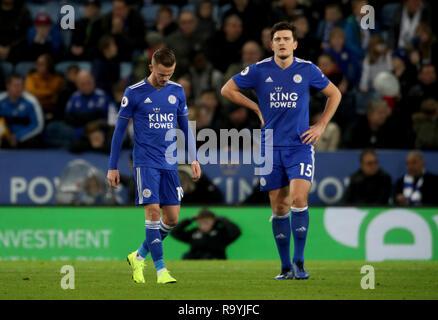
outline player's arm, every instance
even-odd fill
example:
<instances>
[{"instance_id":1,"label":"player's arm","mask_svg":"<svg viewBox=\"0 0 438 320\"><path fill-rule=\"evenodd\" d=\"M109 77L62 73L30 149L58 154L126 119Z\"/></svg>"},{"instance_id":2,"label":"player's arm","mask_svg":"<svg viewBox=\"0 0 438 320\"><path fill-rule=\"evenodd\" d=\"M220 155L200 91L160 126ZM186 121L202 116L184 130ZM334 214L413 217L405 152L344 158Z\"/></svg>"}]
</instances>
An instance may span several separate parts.
<instances>
[{"instance_id":1,"label":"player's arm","mask_svg":"<svg viewBox=\"0 0 438 320\"><path fill-rule=\"evenodd\" d=\"M109 168L107 174L107 178L111 187L117 188L117 187L120 182L120 176L119 171L117 167L119 156L122 146L125 132L127 127L129 123L129 119L118 117L112 140L110 157L109 164Z\"/></svg>"},{"instance_id":2,"label":"player's arm","mask_svg":"<svg viewBox=\"0 0 438 320\"><path fill-rule=\"evenodd\" d=\"M197 160L196 148L196 144L194 136L192 131L189 126L188 119L188 109L186 101L185 94L184 90L181 88L180 102L178 108L178 113L177 120L179 128L183 131L184 136L185 140L185 146L188 151L188 161L191 165L192 173L192 178L196 180L200 178L201 174L201 170L199 162Z\"/></svg>"},{"instance_id":3,"label":"player's arm","mask_svg":"<svg viewBox=\"0 0 438 320\"><path fill-rule=\"evenodd\" d=\"M117 187L120 182L120 176L119 171L117 167L119 156L122 146L125 132L131 118L134 106L134 102L130 95L129 89L126 89L125 94L122 100L120 109L112 139L111 148L107 178L111 187L117 188Z\"/></svg>"},{"instance_id":4,"label":"player's arm","mask_svg":"<svg viewBox=\"0 0 438 320\"><path fill-rule=\"evenodd\" d=\"M331 82L329 82L325 89L321 90L321 91L327 98L326 106L322 115L319 121L308 130L301 135L302 140L303 138L303 143L307 144L311 143L316 144L321 136L324 132L327 125L332 118L336 111L338 107L341 100L342 96L338 88Z\"/></svg>"},{"instance_id":5,"label":"player's arm","mask_svg":"<svg viewBox=\"0 0 438 320\"><path fill-rule=\"evenodd\" d=\"M221 89L221 94L232 102L239 105L243 106L255 112L258 116L263 127L264 124L263 116L257 103L248 98L240 92L240 88L236 84L232 78L230 78Z\"/></svg>"},{"instance_id":6,"label":"player's arm","mask_svg":"<svg viewBox=\"0 0 438 320\"><path fill-rule=\"evenodd\" d=\"M192 172L193 172L192 177L195 180L200 178L201 174L201 170L199 162L197 160L196 149L196 145L192 130L190 128L188 122L188 115L178 115L177 119L179 128L183 131L185 139L185 145L188 151L188 159L191 164Z\"/></svg>"}]
</instances>

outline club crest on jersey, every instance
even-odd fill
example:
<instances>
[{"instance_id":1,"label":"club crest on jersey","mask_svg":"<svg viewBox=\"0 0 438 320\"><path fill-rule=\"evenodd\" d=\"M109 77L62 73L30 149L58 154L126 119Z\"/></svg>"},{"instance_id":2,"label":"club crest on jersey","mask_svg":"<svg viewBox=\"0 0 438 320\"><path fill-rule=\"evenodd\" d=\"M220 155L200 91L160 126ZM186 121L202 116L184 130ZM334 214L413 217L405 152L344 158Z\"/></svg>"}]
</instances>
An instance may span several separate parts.
<instances>
[{"instance_id":1,"label":"club crest on jersey","mask_svg":"<svg viewBox=\"0 0 438 320\"><path fill-rule=\"evenodd\" d=\"M249 71L249 67L246 67L245 69L241 71L241 75L243 76L247 75Z\"/></svg>"},{"instance_id":2,"label":"club crest on jersey","mask_svg":"<svg viewBox=\"0 0 438 320\"><path fill-rule=\"evenodd\" d=\"M169 95L168 99L169 103L174 104L175 104L177 99L176 98L174 95Z\"/></svg>"},{"instance_id":3,"label":"club crest on jersey","mask_svg":"<svg viewBox=\"0 0 438 320\"><path fill-rule=\"evenodd\" d=\"M126 107L128 104L128 99L125 95L122 99L121 103L121 107Z\"/></svg>"},{"instance_id":4,"label":"club crest on jersey","mask_svg":"<svg viewBox=\"0 0 438 320\"><path fill-rule=\"evenodd\" d=\"M151 192L150 189L144 189L142 194L144 194L142 195L146 198L149 198L151 196Z\"/></svg>"},{"instance_id":5,"label":"club crest on jersey","mask_svg":"<svg viewBox=\"0 0 438 320\"><path fill-rule=\"evenodd\" d=\"M153 111L156 113L159 113L160 112L160 108L159 107L155 107L154 109L153 107Z\"/></svg>"},{"instance_id":6,"label":"club crest on jersey","mask_svg":"<svg viewBox=\"0 0 438 320\"><path fill-rule=\"evenodd\" d=\"M293 81L298 84L299 83L303 82L302 81L302 76L299 74L295 74L293 78Z\"/></svg>"}]
</instances>

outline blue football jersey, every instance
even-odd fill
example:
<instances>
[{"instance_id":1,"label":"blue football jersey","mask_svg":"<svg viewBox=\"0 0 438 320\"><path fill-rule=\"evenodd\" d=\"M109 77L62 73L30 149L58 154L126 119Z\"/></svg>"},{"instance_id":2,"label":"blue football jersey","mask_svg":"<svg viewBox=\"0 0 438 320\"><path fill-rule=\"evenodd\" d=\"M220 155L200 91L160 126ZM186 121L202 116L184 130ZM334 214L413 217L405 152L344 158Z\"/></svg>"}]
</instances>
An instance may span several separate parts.
<instances>
[{"instance_id":1,"label":"blue football jersey","mask_svg":"<svg viewBox=\"0 0 438 320\"><path fill-rule=\"evenodd\" d=\"M277 65L273 57L271 57L245 68L242 72L232 77L237 86L242 89L250 88L254 89L258 98L259 105L265 124L262 130L262 145L264 142L264 130L269 129L273 129L273 148L287 148L303 146L302 140L300 136L309 129L309 109L310 87L322 90L326 88L329 82L320 69L311 62L294 57L293 62L289 67L284 70Z\"/></svg>"},{"instance_id":2,"label":"blue football jersey","mask_svg":"<svg viewBox=\"0 0 438 320\"><path fill-rule=\"evenodd\" d=\"M121 104L119 112L119 117L127 119L133 118L134 136L134 144L133 155L134 167L148 167L160 169L177 170L177 163L169 163L168 159L175 153L169 154L168 147L177 140L174 133L172 139L166 142L166 135L169 130L173 130L177 128L177 116L188 116L188 110L184 90L179 84L169 81L165 86L160 89L155 88L144 79L126 89Z\"/></svg>"}]
</instances>

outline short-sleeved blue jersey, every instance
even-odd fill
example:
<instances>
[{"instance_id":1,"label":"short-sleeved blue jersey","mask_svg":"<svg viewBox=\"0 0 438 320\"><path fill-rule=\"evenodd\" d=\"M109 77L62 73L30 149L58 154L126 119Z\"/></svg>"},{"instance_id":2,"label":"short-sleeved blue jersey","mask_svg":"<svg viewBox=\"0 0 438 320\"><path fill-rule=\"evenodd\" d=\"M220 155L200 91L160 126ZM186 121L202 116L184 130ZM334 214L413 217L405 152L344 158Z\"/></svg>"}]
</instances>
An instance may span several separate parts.
<instances>
[{"instance_id":1,"label":"short-sleeved blue jersey","mask_svg":"<svg viewBox=\"0 0 438 320\"><path fill-rule=\"evenodd\" d=\"M322 90L326 88L329 82L320 69L311 62L294 57L293 62L289 67L284 70L277 65L272 56L246 68L240 73L233 76L233 80L240 89L250 88L254 89L257 95L260 108L265 124L262 130L262 137L264 137L264 130L269 129L273 129L273 148L290 148L304 145L300 136L309 129L309 109L310 87ZM262 145L265 140L262 138Z\"/></svg>"},{"instance_id":2,"label":"short-sleeved blue jersey","mask_svg":"<svg viewBox=\"0 0 438 320\"><path fill-rule=\"evenodd\" d=\"M174 139L170 141L166 141L166 133L170 130L177 128L177 116L188 116L188 110L184 91L181 85L169 80L166 85L160 89L155 88L144 79L126 89L121 104L119 112L119 117L127 119L133 118L134 134L134 146L133 155L134 167L148 167L162 169L173 170L177 170L177 164L172 164L167 161L166 153L170 145L176 141L175 135L173 135Z\"/></svg>"}]
</instances>

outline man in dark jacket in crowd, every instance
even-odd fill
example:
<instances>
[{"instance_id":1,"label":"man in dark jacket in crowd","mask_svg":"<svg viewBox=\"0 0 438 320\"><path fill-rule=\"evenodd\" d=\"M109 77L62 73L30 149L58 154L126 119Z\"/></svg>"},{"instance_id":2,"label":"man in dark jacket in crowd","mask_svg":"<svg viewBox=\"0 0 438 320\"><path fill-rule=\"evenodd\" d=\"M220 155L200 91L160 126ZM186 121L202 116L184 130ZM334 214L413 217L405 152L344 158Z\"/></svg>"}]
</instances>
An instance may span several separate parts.
<instances>
[{"instance_id":1,"label":"man in dark jacket in crowd","mask_svg":"<svg viewBox=\"0 0 438 320\"><path fill-rule=\"evenodd\" d=\"M240 228L235 224L226 218L217 216L209 210L205 208L192 218L184 219L178 224L174 228L171 232L172 236L181 241L188 243L190 246L190 250L183 255L183 259L226 259L226 247L236 240L241 234ZM194 228L188 228L195 220L198 226Z\"/></svg>"},{"instance_id":2,"label":"man in dark jacket in crowd","mask_svg":"<svg viewBox=\"0 0 438 320\"><path fill-rule=\"evenodd\" d=\"M387 205L391 194L391 177L380 168L375 151L370 149L362 151L360 158L361 168L350 177L350 183L344 195L343 203L350 205Z\"/></svg>"},{"instance_id":3,"label":"man in dark jacket in crowd","mask_svg":"<svg viewBox=\"0 0 438 320\"><path fill-rule=\"evenodd\" d=\"M426 171L423 154L419 151L413 151L408 154L406 161L406 173L396 182L394 199L396 204L406 206L437 205L438 203L436 188L438 184L438 176Z\"/></svg>"}]
</instances>

